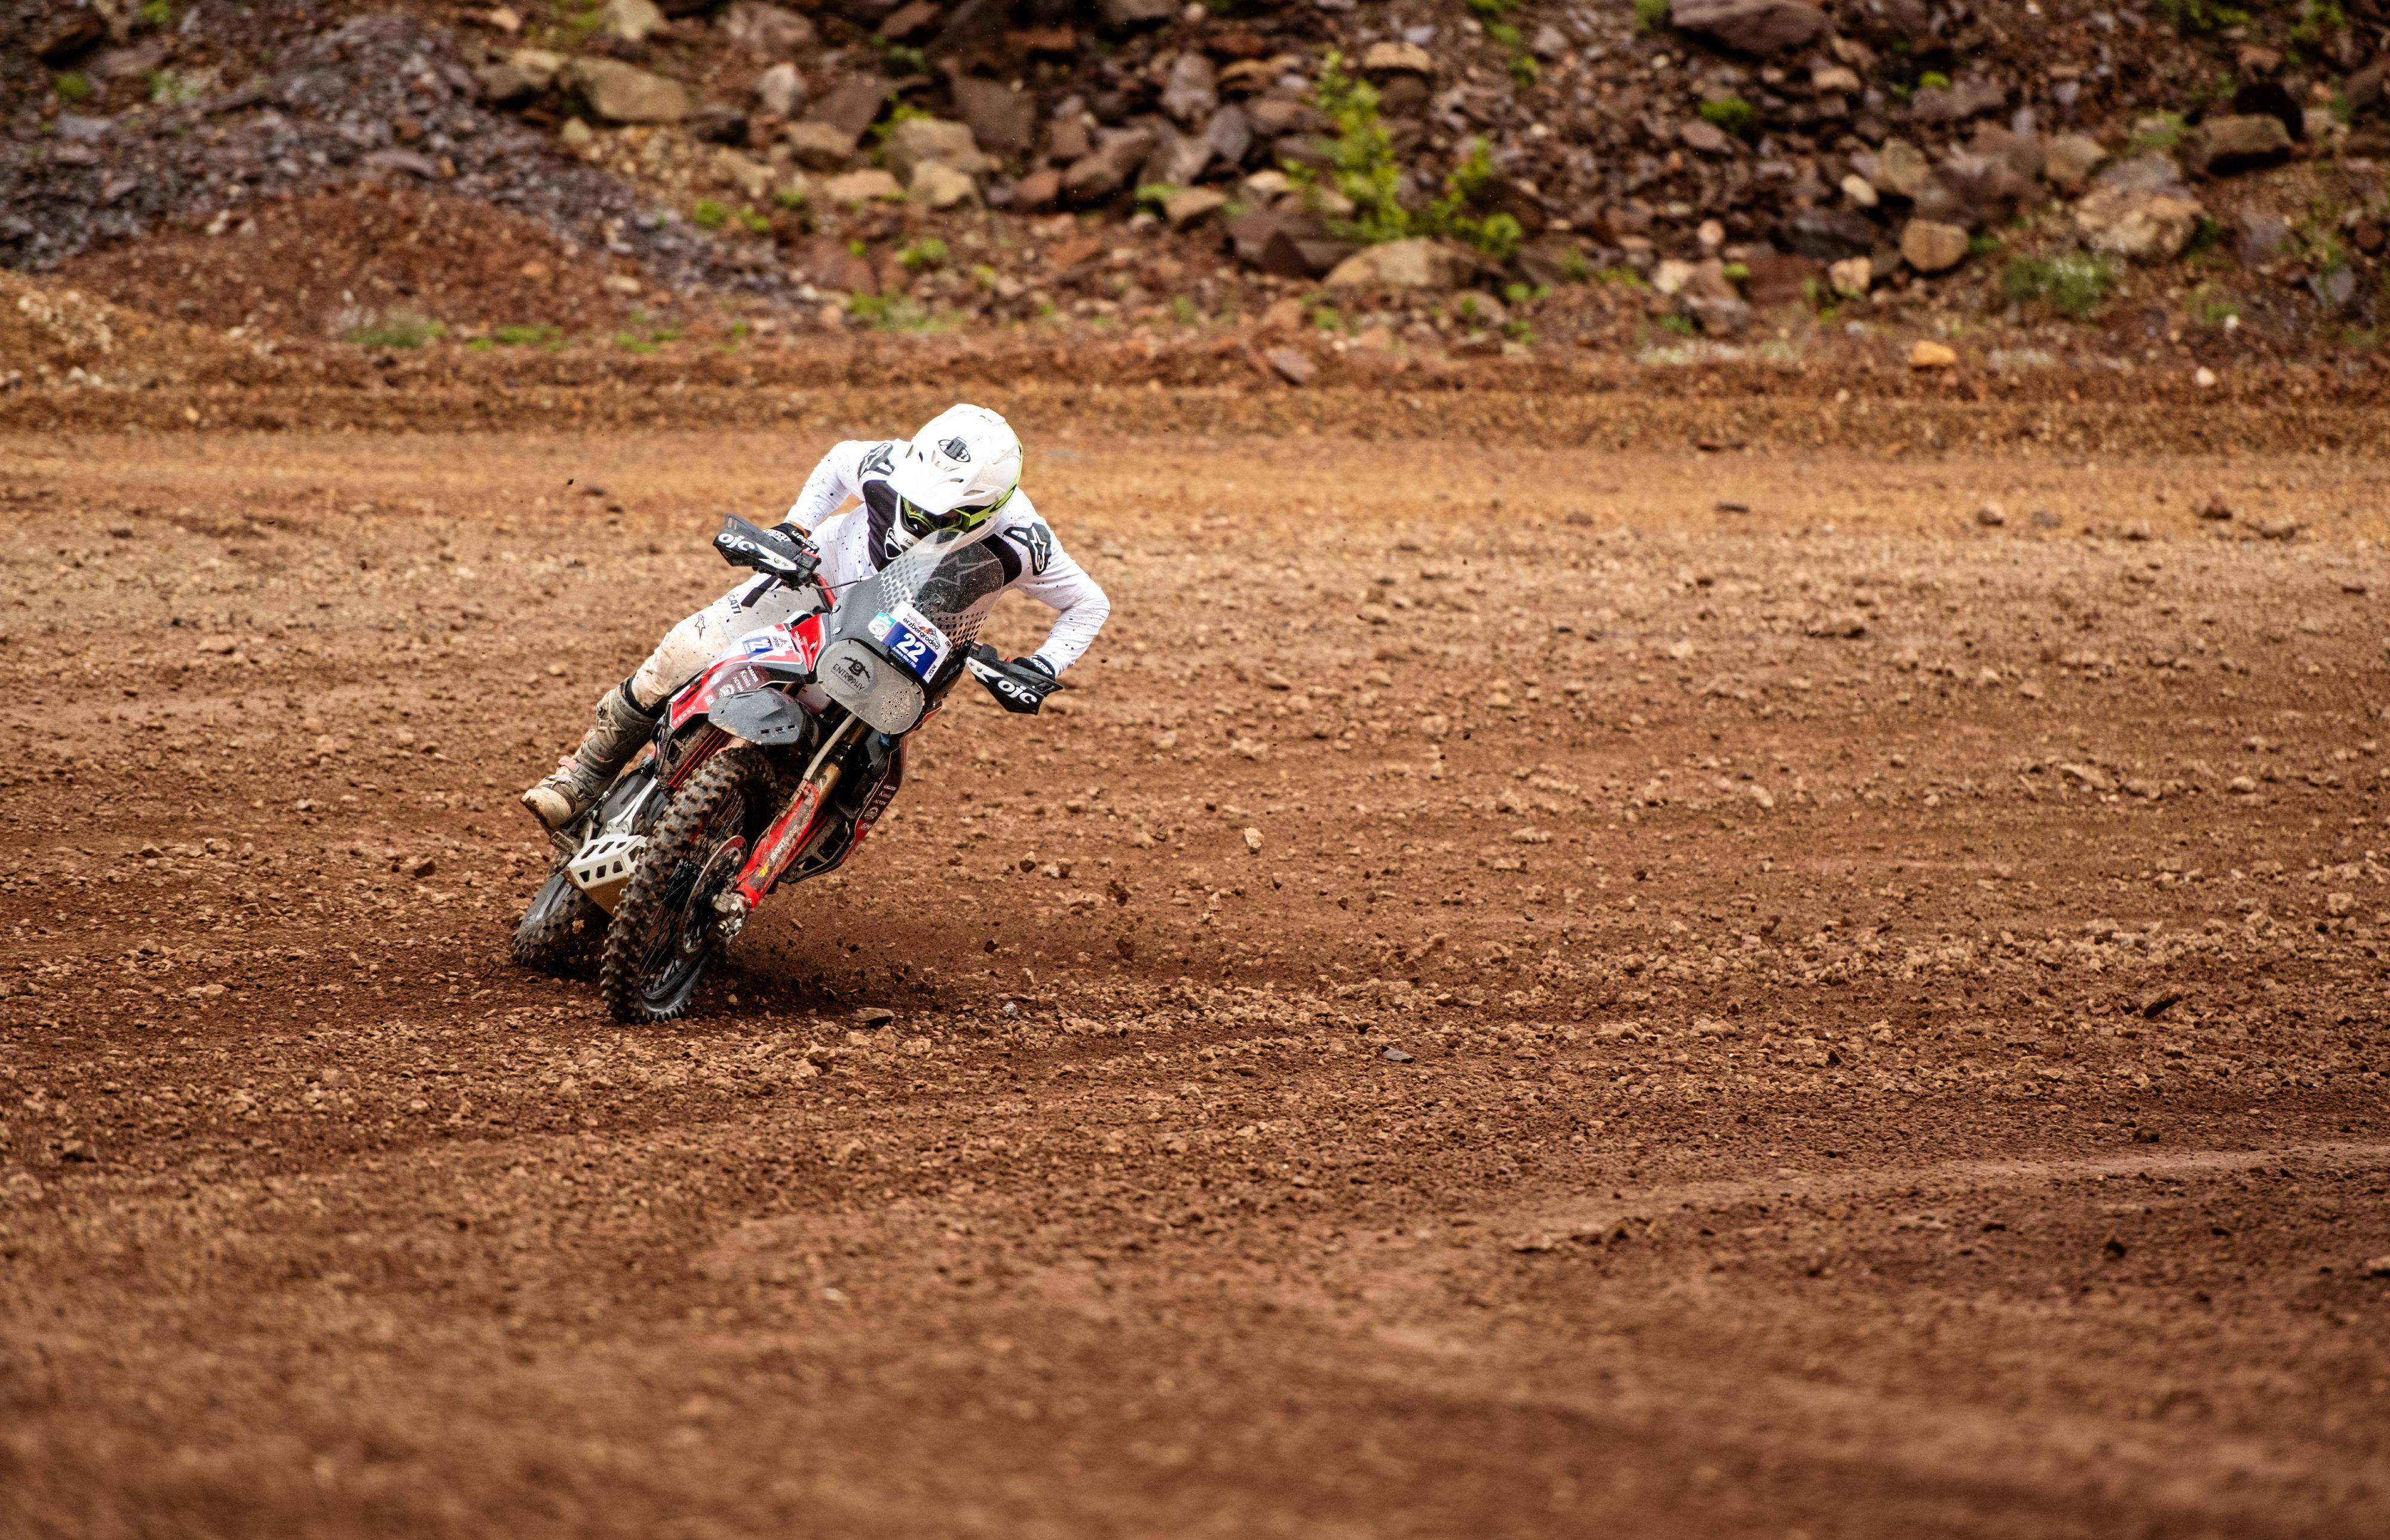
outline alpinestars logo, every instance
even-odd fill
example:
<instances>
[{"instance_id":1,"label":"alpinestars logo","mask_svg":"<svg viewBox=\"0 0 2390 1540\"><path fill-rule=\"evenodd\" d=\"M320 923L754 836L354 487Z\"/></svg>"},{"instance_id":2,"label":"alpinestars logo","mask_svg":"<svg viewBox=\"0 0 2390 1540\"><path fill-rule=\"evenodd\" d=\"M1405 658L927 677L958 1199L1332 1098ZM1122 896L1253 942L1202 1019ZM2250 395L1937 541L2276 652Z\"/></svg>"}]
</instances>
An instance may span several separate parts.
<instances>
[{"instance_id":1,"label":"alpinestars logo","mask_svg":"<svg viewBox=\"0 0 2390 1540\"><path fill-rule=\"evenodd\" d=\"M971 460L968 443L957 436L945 441L939 446L941 453L953 461L967 464Z\"/></svg>"},{"instance_id":2,"label":"alpinestars logo","mask_svg":"<svg viewBox=\"0 0 2390 1540\"><path fill-rule=\"evenodd\" d=\"M858 468L859 476L875 476L884 478L892 474L894 468L893 442L880 443L867 455Z\"/></svg>"},{"instance_id":3,"label":"alpinestars logo","mask_svg":"<svg viewBox=\"0 0 2390 1540\"><path fill-rule=\"evenodd\" d=\"M1043 576L1052 558L1053 544L1050 531L1042 521L1033 520L1007 532L1007 535L1022 546L1030 559L1033 573Z\"/></svg>"}]
</instances>

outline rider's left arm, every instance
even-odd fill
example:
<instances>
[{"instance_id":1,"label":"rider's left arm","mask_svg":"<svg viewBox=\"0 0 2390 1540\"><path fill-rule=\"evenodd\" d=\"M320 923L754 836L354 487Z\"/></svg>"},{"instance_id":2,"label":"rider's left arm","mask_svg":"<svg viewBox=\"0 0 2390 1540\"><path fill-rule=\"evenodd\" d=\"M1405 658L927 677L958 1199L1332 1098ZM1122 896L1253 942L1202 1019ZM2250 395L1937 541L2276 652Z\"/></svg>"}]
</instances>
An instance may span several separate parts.
<instances>
[{"instance_id":1,"label":"rider's left arm","mask_svg":"<svg viewBox=\"0 0 2390 1540\"><path fill-rule=\"evenodd\" d=\"M1060 611L1046 640L1029 659L1057 675L1084 655L1106 622L1111 608L1103 588L1049 535L1049 554L1043 571L1024 571L1018 585L1022 592Z\"/></svg>"}]
</instances>

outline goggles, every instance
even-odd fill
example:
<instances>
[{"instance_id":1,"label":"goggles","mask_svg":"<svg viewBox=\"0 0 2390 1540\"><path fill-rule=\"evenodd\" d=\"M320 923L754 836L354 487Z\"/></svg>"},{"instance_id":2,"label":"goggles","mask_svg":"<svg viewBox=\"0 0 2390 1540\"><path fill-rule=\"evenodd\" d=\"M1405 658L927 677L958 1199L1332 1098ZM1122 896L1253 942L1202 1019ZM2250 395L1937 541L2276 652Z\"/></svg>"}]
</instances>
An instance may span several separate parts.
<instances>
[{"instance_id":1,"label":"goggles","mask_svg":"<svg viewBox=\"0 0 2390 1540\"><path fill-rule=\"evenodd\" d=\"M966 532L976 528L992 517L1007 503L1017 489L1017 483L993 501L983 506L959 507L943 514L933 513L900 495L898 499L900 515L906 526L918 534L952 532Z\"/></svg>"}]
</instances>

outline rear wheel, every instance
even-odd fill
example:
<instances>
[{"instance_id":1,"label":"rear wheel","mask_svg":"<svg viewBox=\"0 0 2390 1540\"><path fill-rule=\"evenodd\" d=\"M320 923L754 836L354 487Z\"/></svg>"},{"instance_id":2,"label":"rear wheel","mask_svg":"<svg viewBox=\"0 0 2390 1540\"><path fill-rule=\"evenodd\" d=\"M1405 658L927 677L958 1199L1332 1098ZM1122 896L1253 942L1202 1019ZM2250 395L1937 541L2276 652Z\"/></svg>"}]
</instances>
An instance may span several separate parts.
<instances>
[{"instance_id":1,"label":"rear wheel","mask_svg":"<svg viewBox=\"0 0 2390 1540\"><path fill-rule=\"evenodd\" d=\"M633 1023L670 1020L683 1013L719 950L713 901L734 880L772 815L772 776L760 751L742 747L720 752L677 794L651 833L609 925L600 956L599 994L613 1017Z\"/></svg>"},{"instance_id":2,"label":"rear wheel","mask_svg":"<svg viewBox=\"0 0 2390 1540\"><path fill-rule=\"evenodd\" d=\"M604 911L569 879L563 860L559 860L525 911L513 934L510 945L511 959L518 965L551 972L563 972L606 926L608 918Z\"/></svg>"}]
</instances>

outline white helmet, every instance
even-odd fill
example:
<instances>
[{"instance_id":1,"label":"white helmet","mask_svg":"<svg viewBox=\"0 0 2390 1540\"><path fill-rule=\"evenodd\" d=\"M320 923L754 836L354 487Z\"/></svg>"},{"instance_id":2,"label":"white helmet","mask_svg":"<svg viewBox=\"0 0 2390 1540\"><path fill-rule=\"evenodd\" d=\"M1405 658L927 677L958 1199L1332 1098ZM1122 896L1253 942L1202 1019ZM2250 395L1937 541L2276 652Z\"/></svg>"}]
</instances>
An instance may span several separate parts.
<instances>
[{"instance_id":1,"label":"white helmet","mask_svg":"<svg viewBox=\"0 0 2390 1540\"><path fill-rule=\"evenodd\" d=\"M917 539L935 532L973 530L987 522L1018 488L1022 462L1021 441L1001 416L983 407L958 404L933 418L911 440L889 480L898 498L901 521L907 534Z\"/></svg>"}]
</instances>

